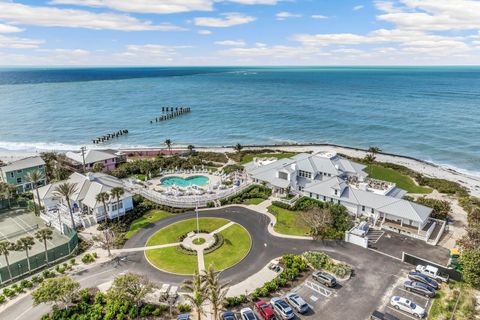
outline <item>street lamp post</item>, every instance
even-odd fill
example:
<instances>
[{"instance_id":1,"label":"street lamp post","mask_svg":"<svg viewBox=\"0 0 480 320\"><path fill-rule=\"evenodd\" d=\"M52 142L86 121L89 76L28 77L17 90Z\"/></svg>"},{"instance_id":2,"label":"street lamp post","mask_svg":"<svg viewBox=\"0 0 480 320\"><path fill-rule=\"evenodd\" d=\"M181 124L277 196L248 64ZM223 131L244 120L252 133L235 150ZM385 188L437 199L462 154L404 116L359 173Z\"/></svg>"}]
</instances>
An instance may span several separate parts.
<instances>
[{"instance_id":1,"label":"street lamp post","mask_svg":"<svg viewBox=\"0 0 480 320\"><path fill-rule=\"evenodd\" d=\"M83 163L82 161L83 167L83 173L87 172L86 171L85 162L85 154L86 148L87 147L83 146L79 149L81 149L82 157Z\"/></svg>"}]
</instances>

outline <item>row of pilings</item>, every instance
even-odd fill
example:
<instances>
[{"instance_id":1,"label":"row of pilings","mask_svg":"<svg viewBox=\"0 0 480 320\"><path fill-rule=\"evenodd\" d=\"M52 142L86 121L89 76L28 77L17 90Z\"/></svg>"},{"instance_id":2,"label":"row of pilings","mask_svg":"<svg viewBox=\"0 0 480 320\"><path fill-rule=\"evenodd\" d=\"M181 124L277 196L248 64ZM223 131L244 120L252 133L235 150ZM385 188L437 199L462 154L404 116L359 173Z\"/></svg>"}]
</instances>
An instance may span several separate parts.
<instances>
[{"instance_id":1,"label":"row of pilings","mask_svg":"<svg viewBox=\"0 0 480 320\"><path fill-rule=\"evenodd\" d=\"M162 122L168 120L173 119L184 114L190 113L192 108L188 107L162 107L162 115L149 122L152 123L157 122Z\"/></svg>"},{"instance_id":2,"label":"row of pilings","mask_svg":"<svg viewBox=\"0 0 480 320\"><path fill-rule=\"evenodd\" d=\"M107 135L100 136L93 139L92 140L93 144L98 144L112 140L121 136L126 135L129 133L128 129L123 129L118 131L106 134Z\"/></svg>"}]
</instances>

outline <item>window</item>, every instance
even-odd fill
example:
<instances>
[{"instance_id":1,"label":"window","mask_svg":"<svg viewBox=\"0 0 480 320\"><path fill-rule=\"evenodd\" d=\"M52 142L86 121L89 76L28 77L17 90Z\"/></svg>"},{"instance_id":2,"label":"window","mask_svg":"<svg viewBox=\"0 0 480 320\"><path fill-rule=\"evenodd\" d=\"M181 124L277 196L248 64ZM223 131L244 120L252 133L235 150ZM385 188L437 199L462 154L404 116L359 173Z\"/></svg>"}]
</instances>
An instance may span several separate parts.
<instances>
[{"instance_id":1,"label":"window","mask_svg":"<svg viewBox=\"0 0 480 320\"><path fill-rule=\"evenodd\" d=\"M300 186L298 188L299 191L303 191L304 187Z\"/></svg>"},{"instance_id":2,"label":"window","mask_svg":"<svg viewBox=\"0 0 480 320\"><path fill-rule=\"evenodd\" d=\"M319 199L319 195L317 193L316 198L318 201Z\"/></svg>"},{"instance_id":3,"label":"window","mask_svg":"<svg viewBox=\"0 0 480 320\"><path fill-rule=\"evenodd\" d=\"M14 176L14 172L10 172L10 177L13 178Z\"/></svg>"},{"instance_id":4,"label":"window","mask_svg":"<svg viewBox=\"0 0 480 320\"><path fill-rule=\"evenodd\" d=\"M333 203L334 199L332 198L330 198L330 202Z\"/></svg>"},{"instance_id":5,"label":"window","mask_svg":"<svg viewBox=\"0 0 480 320\"><path fill-rule=\"evenodd\" d=\"M21 168L20 170L17 170L17 173L22 173L22 172Z\"/></svg>"},{"instance_id":6,"label":"window","mask_svg":"<svg viewBox=\"0 0 480 320\"><path fill-rule=\"evenodd\" d=\"M372 215L374 213L374 209L372 207L371 211Z\"/></svg>"},{"instance_id":7,"label":"window","mask_svg":"<svg viewBox=\"0 0 480 320\"><path fill-rule=\"evenodd\" d=\"M313 193L310 192L310 197L313 198Z\"/></svg>"},{"instance_id":8,"label":"window","mask_svg":"<svg viewBox=\"0 0 480 320\"><path fill-rule=\"evenodd\" d=\"M323 196L323 201L326 201L326 196Z\"/></svg>"},{"instance_id":9,"label":"window","mask_svg":"<svg viewBox=\"0 0 480 320\"><path fill-rule=\"evenodd\" d=\"M340 204L340 200L337 200L337 203Z\"/></svg>"},{"instance_id":10,"label":"window","mask_svg":"<svg viewBox=\"0 0 480 320\"><path fill-rule=\"evenodd\" d=\"M362 206L362 211L365 211L365 206Z\"/></svg>"},{"instance_id":11,"label":"window","mask_svg":"<svg viewBox=\"0 0 480 320\"><path fill-rule=\"evenodd\" d=\"M104 163L107 164L108 162L108 160L104 160Z\"/></svg>"},{"instance_id":12,"label":"window","mask_svg":"<svg viewBox=\"0 0 480 320\"><path fill-rule=\"evenodd\" d=\"M298 176L303 177L310 179L312 178L312 173L310 172L299 170L298 175Z\"/></svg>"},{"instance_id":13,"label":"window","mask_svg":"<svg viewBox=\"0 0 480 320\"><path fill-rule=\"evenodd\" d=\"M334 192L335 195L338 195L338 190L335 189Z\"/></svg>"},{"instance_id":14,"label":"window","mask_svg":"<svg viewBox=\"0 0 480 320\"><path fill-rule=\"evenodd\" d=\"M122 209L123 207L123 202L119 202L119 209Z\"/></svg>"},{"instance_id":15,"label":"window","mask_svg":"<svg viewBox=\"0 0 480 320\"><path fill-rule=\"evenodd\" d=\"M279 175L278 175L280 179L287 180L288 180L288 174L284 172L279 172Z\"/></svg>"},{"instance_id":16,"label":"window","mask_svg":"<svg viewBox=\"0 0 480 320\"><path fill-rule=\"evenodd\" d=\"M21 184L22 182L22 178L17 178L16 182L17 180L17 184Z\"/></svg>"},{"instance_id":17,"label":"window","mask_svg":"<svg viewBox=\"0 0 480 320\"><path fill-rule=\"evenodd\" d=\"M114 204L112 206L112 211L116 211L117 210L117 206L118 205Z\"/></svg>"}]
</instances>

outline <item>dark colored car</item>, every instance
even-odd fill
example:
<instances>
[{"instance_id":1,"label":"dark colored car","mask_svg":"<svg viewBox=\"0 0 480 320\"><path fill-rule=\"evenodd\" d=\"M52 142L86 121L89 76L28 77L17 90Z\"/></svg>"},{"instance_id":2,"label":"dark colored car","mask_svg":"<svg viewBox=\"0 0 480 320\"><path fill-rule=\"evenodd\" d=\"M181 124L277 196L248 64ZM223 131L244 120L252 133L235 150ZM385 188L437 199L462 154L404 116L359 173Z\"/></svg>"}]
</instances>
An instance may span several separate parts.
<instances>
[{"instance_id":1,"label":"dark colored car","mask_svg":"<svg viewBox=\"0 0 480 320\"><path fill-rule=\"evenodd\" d=\"M328 273L320 271L317 271L312 274L312 278L316 281L328 287L335 287L337 283L336 278L331 275Z\"/></svg>"},{"instance_id":2,"label":"dark colored car","mask_svg":"<svg viewBox=\"0 0 480 320\"><path fill-rule=\"evenodd\" d=\"M177 318L177 320L189 320L191 319L189 314L180 314Z\"/></svg>"},{"instance_id":3,"label":"dark colored car","mask_svg":"<svg viewBox=\"0 0 480 320\"><path fill-rule=\"evenodd\" d=\"M410 280L423 283L431 287L436 290L438 290L439 286L438 282L418 272L414 271L410 272L409 271L408 277Z\"/></svg>"},{"instance_id":4,"label":"dark colored car","mask_svg":"<svg viewBox=\"0 0 480 320\"><path fill-rule=\"evenodd\" d=\"M423 283L414 281L404 281L404 286L406 290L412 292L429 297L431 298L435 296L435 290Z\"/></svg>"},{"instance_id":5,"label":"dark colored car","mask_svg":"<svg viewBox=\"0 0 480 320\"><path fill-rule=\"evenodd\" d=\"M236 316L235 315L233 312L227 311L228 312L224 312L221 316L221 320L237 320Z\"/></svg>"},{"instance_id":6,"label":"dark colored car","mask_svg":"<svg viewBox=\"0 0 480 320\"><path fill-rule=\"evenodd\" d=\"M276 318L273 310L272 307L263 300L261 300L255 303L255 308L262 319L267 320L276 320Z\"/></svg>"},{"instance_id":7,"label":"dark colored car","mask_svg":"<svg viewBox=\"0 0 480 320\"><path fill-rule=\"evenodd\" d=\"M370 319L373 320L399 320L398 318L388 313L383 313L378 311L375 311L371 314Z\"/></svg>"}]
</instances>

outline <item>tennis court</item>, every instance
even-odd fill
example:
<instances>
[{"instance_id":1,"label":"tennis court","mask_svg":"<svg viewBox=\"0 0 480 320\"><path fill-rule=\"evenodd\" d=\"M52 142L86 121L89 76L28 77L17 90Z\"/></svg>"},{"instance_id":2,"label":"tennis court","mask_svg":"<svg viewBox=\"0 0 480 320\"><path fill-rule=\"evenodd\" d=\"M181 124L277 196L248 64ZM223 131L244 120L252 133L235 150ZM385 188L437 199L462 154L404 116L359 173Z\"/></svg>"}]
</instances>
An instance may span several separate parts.
<instances>
[{"instance_id":1,"label":"tennis court","mask_svg":"<svg viewBox=\"0 0 480 320\"><path fill-rule=\"evenodd\" d=\"M35 238L35 232L43 228L47 227L44 220L25 209L12 209L10 210L4 210L0 211L0 241L7 241L15 243L19 239L23 237L30 236ZM49 250L65 244L69 242L70 238L62 234L52 227L53 234L51 240L47 240L47 246ZM43 241L35 239L35 243L29 252L31 263L41 264L41 261L34 261L42 259L40 253L44 254L45 250ZM9 254L9 262L13 269L19 262L26 259L25 251L11 251ZM0 256L0 268L6 267L6 264L4 256ZM59 257L52 256L51 259L54 260Z\"/></svg>"}]
</instances>

